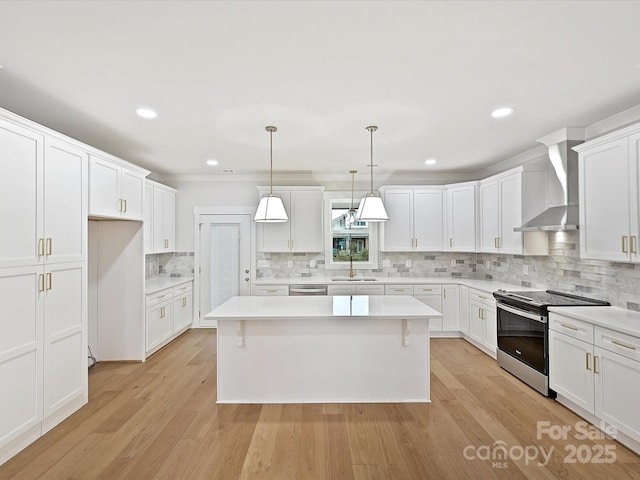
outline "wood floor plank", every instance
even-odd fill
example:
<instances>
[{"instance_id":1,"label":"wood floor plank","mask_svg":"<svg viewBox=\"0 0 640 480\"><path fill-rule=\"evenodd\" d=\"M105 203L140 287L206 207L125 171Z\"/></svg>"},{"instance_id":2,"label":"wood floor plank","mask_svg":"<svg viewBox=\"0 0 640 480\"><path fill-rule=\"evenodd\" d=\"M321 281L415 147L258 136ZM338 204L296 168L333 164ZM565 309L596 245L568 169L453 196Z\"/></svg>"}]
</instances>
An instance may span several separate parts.
<instances>
[{"instance_id":1,"label":"wood floor plank","mask_svg":"<svg viewBox=\"0 0 640 480\"><path fill-rule=\"evenodd\" d=\"M222 405L216 403L216 336L214 330L192 330L141 364L98 364L89 374L90 393L88 404L28 448L0 467L0 480L126 480L234 480L242 478L253 480L308 480L347 479L359 480L492 479L621 479L640 480L640 457L611 439L577 440L573 435L565 439L537 438L537 421L546 421L553 425L574 425L582 419L556 402L543 397L497 366L495 361L461 339L432 339L431 404L348 404ZM504 464L480 456L498 454L500 446L541 448L552 452L547 466L510 457ZM589 450L613 444L617 460L613 464L566 463L567 449L581 445Z\"/></svg>"}]
</instances>

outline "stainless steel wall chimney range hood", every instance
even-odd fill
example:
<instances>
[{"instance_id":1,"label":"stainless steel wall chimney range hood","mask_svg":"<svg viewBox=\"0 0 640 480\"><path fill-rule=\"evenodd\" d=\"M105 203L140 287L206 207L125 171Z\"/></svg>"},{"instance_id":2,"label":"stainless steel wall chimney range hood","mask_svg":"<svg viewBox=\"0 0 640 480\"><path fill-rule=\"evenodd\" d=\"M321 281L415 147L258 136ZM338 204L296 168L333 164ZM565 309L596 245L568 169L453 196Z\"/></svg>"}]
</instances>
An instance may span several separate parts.
<instances>
[{"instance_id":1,"label":"stainless steel wall chimney range hood","mask_svg":"<svg viewBox=\"0 0 640 480\"><path fill-rule=\"evenodd\" d=\"M578 154L571 148L583 142L584 138L584 130L580 128L565 128L537 140L548 147L548 155L553 170L550 180L550 188L555 189L558 193L557 205L553 205L523 225L513 229L520 232L577 230L579 226L578 193Z\"/></svg>"}]
</instances>

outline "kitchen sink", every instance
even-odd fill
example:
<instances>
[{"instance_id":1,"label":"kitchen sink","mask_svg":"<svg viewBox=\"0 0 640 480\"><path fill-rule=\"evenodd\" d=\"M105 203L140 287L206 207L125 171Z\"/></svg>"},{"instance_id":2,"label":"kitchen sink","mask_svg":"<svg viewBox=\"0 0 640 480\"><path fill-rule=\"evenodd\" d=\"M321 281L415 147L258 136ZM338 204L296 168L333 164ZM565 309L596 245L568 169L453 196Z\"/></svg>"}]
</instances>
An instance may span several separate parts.
<instances>
[{"instance_id":1,"label":"kitchen sink","mask_svg":"<svg viewBox=\"0 0 640 480\"><path fill-rule=\"evenodd\" d=\"M374 278L358 277L351 278L349 277L336 277L331 279L333 280L331 281L344 281L353 282L372 281L376 281L378 280Z\"/></svg>"}]
</instances>

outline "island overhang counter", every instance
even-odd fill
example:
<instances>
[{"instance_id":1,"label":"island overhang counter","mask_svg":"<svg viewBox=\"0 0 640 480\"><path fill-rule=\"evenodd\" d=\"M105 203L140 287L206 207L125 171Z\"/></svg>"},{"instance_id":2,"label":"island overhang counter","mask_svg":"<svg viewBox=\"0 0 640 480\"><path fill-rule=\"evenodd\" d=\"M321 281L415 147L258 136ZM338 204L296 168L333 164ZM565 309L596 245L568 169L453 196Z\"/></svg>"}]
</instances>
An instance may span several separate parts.
<instances>
[{"instance_id":1,"label":"island overhang counter","mask_svg":"<svg viewBox=\"0 0 640 480\"><path fill-rule=\"evenodd\" d=\"M217 320L217 403L229 403L430 402L429 319L441 317L440 313L411 296L354 296L298 297L244 296L231 298L204 317Z\"/></svg>"}]
</instances>

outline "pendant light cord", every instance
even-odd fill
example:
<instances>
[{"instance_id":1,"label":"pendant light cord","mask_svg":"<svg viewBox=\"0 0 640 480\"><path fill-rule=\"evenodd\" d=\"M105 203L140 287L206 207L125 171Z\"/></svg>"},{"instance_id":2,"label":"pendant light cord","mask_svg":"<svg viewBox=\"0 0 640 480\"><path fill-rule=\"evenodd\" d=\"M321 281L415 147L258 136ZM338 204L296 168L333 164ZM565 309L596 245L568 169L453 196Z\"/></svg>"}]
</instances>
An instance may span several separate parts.
<instances>
[{"instance_id":1,"label":"pendant light cord","mask_svg":"<svg viewBox=\"0 0 640 480\"><path fill-rule=\"evenodd\" d=\"M272 144L272 138L273 132L277 131L277 127L273 126L268 126L264 129L270 133L270 196L272 196L272 185L273 165Z\"/></svg>"},{"instance_id":2,"label":"pendant light cord","mask_svg":"<svg viewBox=\"0 0 640 480\"><path fill-rule=\"evenodd\" d=\"M366 130L370 131L371 135L370 142L370 148L371 152L370 155L371 159L370 163L371 179L371 194L372 196L374 192L373 189L373 138L373 132L377 130L377 126L369 126L365 128L367 129Z\"/></svg>"}]
</instances>

